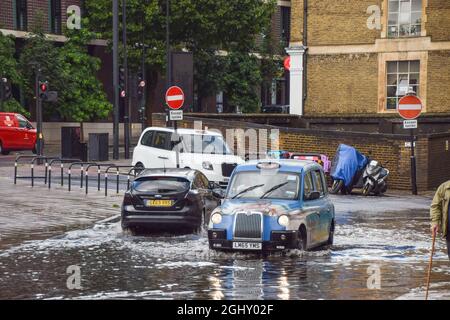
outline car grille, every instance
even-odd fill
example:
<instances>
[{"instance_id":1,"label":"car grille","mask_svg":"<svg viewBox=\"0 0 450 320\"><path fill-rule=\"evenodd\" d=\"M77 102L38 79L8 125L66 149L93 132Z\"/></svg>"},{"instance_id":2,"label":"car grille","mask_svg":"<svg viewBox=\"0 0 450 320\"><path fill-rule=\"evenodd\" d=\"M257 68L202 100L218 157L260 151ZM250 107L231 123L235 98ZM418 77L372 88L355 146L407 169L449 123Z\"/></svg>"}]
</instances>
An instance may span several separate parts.
<instances>
[{"instance_id":1,"label":"car grille","mask_svg":"<svg viewBox=\"0 0 450 320\"><path fill-rule=\"evenodd\" d=\"M257 239L262 239L262 213L250 213L250 214L243 212L238 212L235 217L234 238Z\"/></svg>"},{"instance_id":2,"label":"car grille","mask_svg":"<svg viewBox=\"0 0 450 320\"><path fill-rule=\"evenodd\" d=\"M229 163L222 163L222 175L225 177L230 177L233 171L237 165L236 163L231 164Z\"/></svg>"}]
</instances>

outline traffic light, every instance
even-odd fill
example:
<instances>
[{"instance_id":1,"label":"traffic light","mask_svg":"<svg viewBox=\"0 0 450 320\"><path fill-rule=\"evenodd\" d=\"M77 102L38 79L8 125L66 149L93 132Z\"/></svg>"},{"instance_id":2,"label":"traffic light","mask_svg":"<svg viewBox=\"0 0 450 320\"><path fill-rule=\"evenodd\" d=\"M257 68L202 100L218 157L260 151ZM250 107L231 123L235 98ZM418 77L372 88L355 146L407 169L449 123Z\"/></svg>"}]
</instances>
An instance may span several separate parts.
<instances>
[{"instance_id":1,"label":"traffic light","mask_svg":"<svg viewBox=\"0 0 450 320\"><path fill-rule=\"evenodd\" d=\"M6 100L10 99L12 95L11 89L11 85L7 80L4 86L4 100Z\"/></svg>"},{"instance_id":2,"label":"traffic light","mask_svg":"<svg viewBox=\"0 0 450 320\"><path fill-rule=\"evenodd\" d=\"M48 98L48 81L39 81L39 90L38 94L40 99L43 100L47 100Z\"/></svg>"},{"instance_id":3,"label":"traffic light","mask_svg":"<svg viewBox=\"0 0 450 320\"><path fill-rule=\"evenodd\" d=\"M7 78L1 78L0 81L0 86L1 94L0 99L2 99L4 101L9 100L7 99L11 98L12 93L11 92L11 85L9 82Z\"/></svg>"},{"instance_id":4,"label":"traffic light","mask_svg":"<svg viewBox=\"0 0 450 320\"><path fill-rule=\"evenodd\" d=\"M142 74L139 73L138 75L137 82L137 94L139 98L142 98L144 94L144 90L146 85L145 79L144 81Z\"/></svg>"},{"instance_id":5,"label":"traffic light","mask_svg":"<svg viewBox=\"0 0 450 320\"><path fill-rule=\"evenodd\" d=\"M125 68L122 67L124 66L119 66L119 89L121 99L126 97L126 79Z\"/></svg>"}]
</instances>

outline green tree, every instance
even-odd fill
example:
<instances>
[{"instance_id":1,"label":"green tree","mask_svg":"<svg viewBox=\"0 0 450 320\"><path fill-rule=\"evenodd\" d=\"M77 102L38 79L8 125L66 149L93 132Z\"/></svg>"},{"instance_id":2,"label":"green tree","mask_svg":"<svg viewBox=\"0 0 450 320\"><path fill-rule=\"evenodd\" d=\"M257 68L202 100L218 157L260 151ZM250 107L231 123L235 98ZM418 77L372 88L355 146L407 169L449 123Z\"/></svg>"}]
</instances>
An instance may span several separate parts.
<instances>
[{"instance_id":1,"label":"green tree","mask_svg":"<svg viewBox=\"0 0 450 320\"><path fill-rule=\"evenodd\" d=\"M64 119L72 121L80 122L82 135L83 133L83 122L106 118L112 110L112 106L108 101L100 81L95 77L101 66L101 60L88 54L88 43L94 38L94 34L84 28L80 30L67 30L65 34L68 40L59 50L59 56L61 77L64 82L64 89L60 90L59 103L57 110ZM84 140L84 135L81 139Z\"/></svg>"},{"instance_id":2,"label":"green tree","mask_svg":"<svg viewBox=\"0 0 450 320\"><path fill-rule=\"evenodd\" d=\"M259 59L254 55L245 53L239 52L229 52L227 56L223 57L224 61L224 70L226 71L223 76L221 87L226 94L229 105L236 107L242 112L247 113L253 113L259 111L260 107L260 102L259 97L256 91L257 85L261 83L262 79Z\"/></svg>"},{"instance_id":3,"label":"green tree","mask_svg":"<svg viewBox=\"0 0 450 320\"><path fill-rule=\"evenodd\" d=\"M35 93L36 74L40 69L40 81L48 81L49 85L49 90L61 92L64 88L64 79L61 68L61 61L59 52L60 46L49 40L42 31L37 30L26 39L25 44L21 52L19 60L19 70L23 78L24 90L30 102L30 108L34 107ZM56 113L54 109L54 104L43 103L44 113L46 117Z\"/></svg>"},{"instance_id":4,"label":"green tree","mask_svg":"<svg viewBox=\"0 0 450 320\"><path fill-rule=\"evenodd\" d=\"M171 0L170 24L171 28L171 45L173 49L186 49L194 53L194 79L199 99L223 90L228 95L232 96L231 101L238 100L243 111L253 111L257 109L258 104L248 105L256 102L254 89L258 86L261 78L255 70L262 65L249 55L257 51L256 38L267 30L276 5L275 0ZM159 72L164 72L165 66L165 6L166 0L127 0L127 27L129 62L135 69L140 63L140 50L136 49L134 43L143 41L150 47L147 63ZM111 0L85 0L85 6L89 19L91 28L101 33L104 38L111 39L112 21ZM239 100L233 97L237 94L226 91L238 86L239 82L243 82L244 89L238 91L241 96ZM240 78L236 72L240 66L243 70L239 75L246 78ZM237 76L225 76L230 72ZM242 65L231 65L231 61ZM228 58L226 52L233 52ZM232 80L238 81L232 85Z\"/></svg>"},{"instance_id":5,"label":"green tree","mask_svg":"<svg viewBox=\"0 0 450 320\"><path fill-rule=\"evenodd\" d=\"M5 36L0 31L0 78L7 78L11 84L18 86L22 86L22 79L21 75L18 71L18 65L17 61L15 57L15 42L13 36ZM1 111L5 111L18 112L26 116L30 115L15 98L11 97L12 98L3 102Z\"/></svg>"},{"instance_id":6,"label":"green tree","mask_svg":"<svg viewBox=\"0 0 450 320\"><path fill-rule=\"evenodd\" d=\"M35 78L37 70L40 69L40 80L48 81L50 90L58 92L58 99L57 103L43 102L44 112L47 117L56 113L65 120L79 122L83 128L83 122L95 120L101 118L106 118L112 109L100 82L96 77L101 65L101 60L88 54L88 42L95 38L95 34L87 30L87 27L80 30L65 30L67 41L61 44L56 44L50 40L41 32L37 31L28 38L20 56L20 69L24 77L24 81L29 97L35 97Z\"/></svg>"}]
</instances>

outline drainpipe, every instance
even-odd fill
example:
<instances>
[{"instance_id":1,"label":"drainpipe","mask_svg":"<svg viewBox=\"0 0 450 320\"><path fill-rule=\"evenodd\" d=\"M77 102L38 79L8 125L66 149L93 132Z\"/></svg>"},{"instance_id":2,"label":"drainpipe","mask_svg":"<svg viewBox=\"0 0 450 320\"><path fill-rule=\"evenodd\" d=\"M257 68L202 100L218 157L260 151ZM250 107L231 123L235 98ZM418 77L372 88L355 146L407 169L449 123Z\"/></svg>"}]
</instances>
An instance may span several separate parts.
<instances>
[{"instance_id":1,"label":"drainpipe","mask_svg":"<svg viewBox=\"0 0 450 320\"><path fill-rule=\"evenodd\" d=\"M304 112L304 106L306 105L307 93L307 52L304 53L303 64L303 106L302 115ZM308 0L304 0L303 15L303 45L305 48L306 51L307 49L307 36L308 14Z\"/></svg>"}]
</instances>

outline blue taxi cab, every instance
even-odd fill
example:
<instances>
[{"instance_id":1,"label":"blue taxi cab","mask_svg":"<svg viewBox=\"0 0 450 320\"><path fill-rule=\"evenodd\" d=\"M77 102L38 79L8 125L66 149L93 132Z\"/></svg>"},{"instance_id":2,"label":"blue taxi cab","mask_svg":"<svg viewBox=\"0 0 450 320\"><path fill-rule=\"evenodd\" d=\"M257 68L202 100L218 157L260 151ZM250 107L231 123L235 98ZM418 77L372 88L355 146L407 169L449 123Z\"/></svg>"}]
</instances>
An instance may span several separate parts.
<instances>
[{"instance_id":1,"label":"blue taxi cab","mask_svg":"<svg viewBox=\"0 0 450 320\"><path fill-rule=\"evenodd\" d=\"M231 177L226 194L221 205L214 210L211 216L208 228L209 245L211 249L220 250L228 250L273 251L291 249L309 250L314 248L332 245L335 225L335 213L334 206L329 198L323 167L313 161L283 160L270 160L250 161L236 167Z\"/></svg>"}]
</instances>

